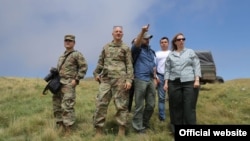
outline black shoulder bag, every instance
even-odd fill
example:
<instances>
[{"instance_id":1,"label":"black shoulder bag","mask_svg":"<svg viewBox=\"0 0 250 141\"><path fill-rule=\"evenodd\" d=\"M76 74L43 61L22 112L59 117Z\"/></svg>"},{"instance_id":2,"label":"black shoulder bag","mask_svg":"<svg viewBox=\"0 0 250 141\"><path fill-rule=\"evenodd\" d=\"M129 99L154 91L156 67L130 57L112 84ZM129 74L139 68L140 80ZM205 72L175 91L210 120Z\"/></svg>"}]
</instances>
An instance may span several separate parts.
<instances>
[{"instance_id":1,"label":"black shoulder bag","mask_svg":"<svg viewBox=\"0 0 250 141\"><path fill-rule=\"evenodd\" d=\"M69 53L65 56L65 58L59 68L59 70L58 70L55 68L51 68L50 72L44 79L47 83L48 81L48 83L44 89L42 94L44 95L47 94L47 92L46 94L47 90L51 90L49 91L53 94L57 94L59 92L62 85L60 82L60 77L59 72L62 66L65 62L68 56L73 52L75 51L73 51Z\"/></svg>"}]
</instances>

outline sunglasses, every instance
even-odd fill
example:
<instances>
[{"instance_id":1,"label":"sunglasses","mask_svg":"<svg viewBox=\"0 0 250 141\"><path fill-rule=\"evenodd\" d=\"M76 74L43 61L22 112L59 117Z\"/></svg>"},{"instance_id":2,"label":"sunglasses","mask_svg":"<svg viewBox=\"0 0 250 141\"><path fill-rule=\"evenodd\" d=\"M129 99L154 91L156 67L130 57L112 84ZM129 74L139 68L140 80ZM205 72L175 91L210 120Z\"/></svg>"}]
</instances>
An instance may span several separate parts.
<instances>
[{"instance_id":1,"label":"sunglasses","mask_svg":"<svg viewBox=\"0 0 250 141\"><path fill-rule=\"evenodd\" d=\"M71 40L66 40L68 39L64 40L66 42L74 42Z\"/></svg>"},{"instance_id":2,"label":"sunglasses","mask_svg":"<svg viewBox=\"0 0 250 141\"><path fill-rule=\"evenodd\" d=\"M179 38L181 39L176 39L176 41L182 41L180 40L184 41L187 39L184 38Z\"/></svg>"}]
</instances>

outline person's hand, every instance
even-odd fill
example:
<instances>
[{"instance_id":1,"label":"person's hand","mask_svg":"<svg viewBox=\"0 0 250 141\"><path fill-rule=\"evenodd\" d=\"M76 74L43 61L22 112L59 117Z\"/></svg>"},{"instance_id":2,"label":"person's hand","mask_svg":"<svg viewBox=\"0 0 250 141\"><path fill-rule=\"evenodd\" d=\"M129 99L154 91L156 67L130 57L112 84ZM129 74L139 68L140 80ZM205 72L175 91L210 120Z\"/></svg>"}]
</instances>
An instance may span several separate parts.
<instances>
[{"instance_id":1,"label":"person's hand","mask_svg":"<svg viewBox=\"0 0 250 141\"><path fill-rule=\"evenodd\" d=\"M98 74L95 78L96 81L100 83L101 83L100 78L100 76Z\"/></svg>"},{"instance_id":2,"label":"person's hand","mask_svg":"<svg viewBox=\"0 0 250 141\"><path fill-rule=\"evenodd\" d=\"M199 88L200 84L199 80L195 80L194 83L194 88Z\"/></svg>"},{"instance_id":3,"label":"person's hand","mask_svg":"<svg viewBox=\"0 0 250 141\"><path fill-rule=\"evenodd\" d=\"M161 83L160 82L160 79L159 78L155 79L157 80L157 84Z\"/></svg>"},{"instance_id":4,"label":"person's hand","mask_svg":"<svg viewBox=\"0 0 250 141\"><path fill-rule=\"evenodd\" d=\"M71 84L74 88L77 84L77 82L74 78L71 82Z\"/></svg>"},{"instance_id":5,"label":"person's hand","mask_svg":"<svg viewBox=\"0 0 250 141\"><path fill-rule=\"evenodd\" d=\"M168 83L165 83L163 89L166 91L168 91Z\"/></svg>"},{"instance_id":6,"label":"person's hand","mask_svg":"<svg viewBox=\"0 0 250 141\"><path fill-rule=\"evenodd\" d=\"M149 24L147 25L142 27L142 30L144 33L147 32L149 28Z\"/></svg>"},{"instance_id":7,"label":"person's hand","mask_svg":"<svg viewBox=\"0 0 250 141\"><path fill-rule=\"evenodd\" d=\"M154 78L154 83L156 88L157 88L160 82L159 78Z\"/></svg>"},{"instance_id":8,"label":"person's hand","mask_svg":"<svg viewBox=\"0 0 250 141\"><path fill-rule=\"evenodd\" d=\"M126 82L124 86L125 89L128 90L130 89L132 85L130 84L132 83Z\"/></svg>"}]
</instances>

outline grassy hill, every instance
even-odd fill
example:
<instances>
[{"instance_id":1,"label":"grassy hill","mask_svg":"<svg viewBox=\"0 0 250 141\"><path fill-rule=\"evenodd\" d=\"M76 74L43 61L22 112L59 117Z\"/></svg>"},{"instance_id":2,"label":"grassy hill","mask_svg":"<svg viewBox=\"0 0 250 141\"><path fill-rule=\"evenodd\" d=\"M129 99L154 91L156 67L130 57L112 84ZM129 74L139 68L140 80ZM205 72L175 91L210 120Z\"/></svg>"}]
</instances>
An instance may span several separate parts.
<instances>
[{"instance_id":1,"label":"grassy hill","mask_svg":"<svg viewBox=\"0 0 250 141\"><path fill-rule=\"evenodd\" d=\"M77 116L77 121L74 127L72 136L66 138L60 135L55 128L55 125L52 112L51 94L43 95L42 94L43 89L46 84L44 80L36 78L24 78L0 77L0 91L1 95L0 102L0 141L83 141L92 141L95 131L92 124L92 118L95 108L95 97L98 91L98 83L89 78L81 81L79 86L77 88L77 99L75 108ZM223 84L210 84L202 85L198 100L197 111L197 116L198 124L216 124L220 125L227 124L250 124L250 79L238 79L227 81ZM165 123L160 123L158 119L158 110L156 105L154 114L151 121L152 130L145 135L136 135L131 126L126 133L126 140L131 141L164 141L173 140L173 137L169 133L168 123L169 124L168 106L166 106L167 120ZM104 141L111 141L115 140L118 128L114 119L115 108L112 101L109 107L107 121L105 127L105 131L106 135L100 140ZM131 113L130 118L131 120L132 115Z\"/></svg>"}]
</instances>

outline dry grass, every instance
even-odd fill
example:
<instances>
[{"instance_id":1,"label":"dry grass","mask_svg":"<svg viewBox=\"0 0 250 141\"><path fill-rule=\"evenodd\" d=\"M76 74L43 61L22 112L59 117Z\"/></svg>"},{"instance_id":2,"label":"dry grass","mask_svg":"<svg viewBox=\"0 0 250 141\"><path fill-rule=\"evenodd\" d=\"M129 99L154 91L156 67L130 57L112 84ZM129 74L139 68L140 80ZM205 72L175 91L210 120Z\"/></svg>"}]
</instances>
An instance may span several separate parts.
<instances>
[{"instance_id":1,"label":"dry grass","mask_svg":"<svg viewBox=\"0 0 250 141\"><path fill-rule=\"evenodd\" d=\"M22 78L0 77L0 90L1 94L0 103L0 108L1 112L0 119L0 141L71 141L92 141L93 140L94 131L92 123L92 118L95 108L95 97L98 91L98 83L90 79L83 80L77 88L77 100L76 107L77 120L73 130L73 134L67 138L63 136L56 130L52 112L51 94L43 95L41 94L43 89L46 84L44 80L37 78ZM197 116L198 124L250 124L250 79L239 79L225 82L224 84L207 84L202 86L199 97L197 108ZM173 140L173 137L169 133L168 122L169 124L169 117L165 123L160 123L158 120L158 110L156 106L155 112L151 120L152 131L150 131L145 135L136 135L130 126L125 138L118 140L139 141L164 141ZM115 141L118 128L113 118L115 111L113 103L112 101L109 108L105 130L106 135L103 138L95 140L106 141ZM167 118L168 116L168 106L166 106ZM130 118L131 120L132 115L131 113Z\"/></svg>"}]
</instances>

